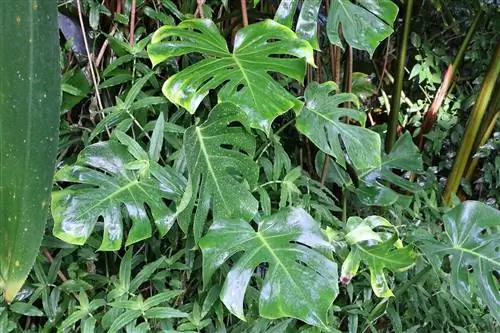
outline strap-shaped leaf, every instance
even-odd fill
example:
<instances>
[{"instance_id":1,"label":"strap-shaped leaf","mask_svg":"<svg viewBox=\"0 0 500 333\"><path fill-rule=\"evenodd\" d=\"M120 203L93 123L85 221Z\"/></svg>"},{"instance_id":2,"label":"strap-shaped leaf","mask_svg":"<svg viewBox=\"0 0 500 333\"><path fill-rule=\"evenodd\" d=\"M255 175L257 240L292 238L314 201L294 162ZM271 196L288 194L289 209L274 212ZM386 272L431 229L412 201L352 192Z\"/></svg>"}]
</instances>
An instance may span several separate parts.
<instances>
[{"instance_id":1,"label":"strap-shaped leaf","mask_svg":"<svg viewBox=\"0 0 500 333\"><path fill-rule=\"evenodd\" d=\"M445 231L443 239L439 242L430 237L425 239L420 249L430 257L438 256L441 260L443 256L448 255L451 266L451 291L454 296L466 305L472 304L472 298L474 294L478 295L489 308L496 320L500 322L500 298L498 276L500 269L500 211L480 202L472 201L466 201L444 214L443 219ZM441 267L440 262L437 267Z\"/></svg>"},{"instance_id":2,"label":"strap-shaped leaf","mask_svg":"<svg viewBox=\"0 0 500 333\"><path fill-rule=\"evenodd\" d=\"M210 113L208 118L202 125L189 127L184 134L184 148L189 175L193 193L192 202L198 197L198 205L193 228L196 241L200 239L210 206L212 208L214 218L242 218L250 221L257 212L258 203L249 190L256 185L258 174L258 166L253 160L256 145L254 137L248 130L248 121L244 112L233 103L220 103Z\"/></svg>"},{"instance_id":3,"label":"strap-shaped leaf","mask_svg":"<svg viewBox=\"0 0 500 333\"><path fill-rule=\"evenodd\" d=\"M165 26L156 31L148 48L148 53L154 65L169 58L194 52L201 53L206 58L168 78L162 89L166 97L174 103L183 107L191 113L195 112L200 103L210 90L221 87L218 96L220 102L233 102L241 107L248 116L252 127L259 128L268 132L272 122L277 116L294 107L300 107L300 102L271 77L270 72L277 72L299 81L304 79L306 61L314 65L312 46L307 42L297 37L295 33L288 28L271 20L260 22L239 30L235 37L233 52L229 52L228 46L214 23L206 19L194 19L181 22L178 26ZM288 55L288 57L278 57L282 55Z\"/></svg>"},{"instance_id":4,"label":"strap-shaped leaf","mask_svg":"<svg viewBox=\"0 0 500 333\"><path fill-rule=\"evenodd\" d=\"M339 34L339 24L342 28L342 34L346 41L354 48L368 51L371 57L379 43L393 33L392 26L397 16L398 8L391 0L358 0L355 4L348 0L332 0L330 6L328 14L327 29L328 38L332 44L342 47L342 43Z\"/></svg>"},{"instance_id":5,"label":"strap-shaped leaf","mask_svg":"<svg viewBox=\"0 0 500 333\"><path fill-rule=\"evenodd\" d=\"M86 147L79 155L75 165L65 166L58 171L55 176L56 181L74 183L68 187L52 193L52 213L54 220L54 235L67 242L80 245L85 243L100 217L104 222L104 234L100 250L117 250L121 247L123 233L122 212L126 211L133 224L128 236L126 245L148 238L152 232L148 210L161 235L165 234L175 221L174 214L161 198L179 201L186 183L172 168L160 166L151 160L147 160L147 152L137 150L142 148L138 145L133 150L113 140L106 142L100 142ZM143 155L146 159L139 162L132 154Z\"/></svg>"},{"instance_id":6,"label":"strap-shaped leaf","mask_svg":"<svg viewBox=\"0 0 500 333\"><path fill-rule=\"evenodd\" d=\"M360 263L363 262L367 265L370 271L370 280L373 291L379 297L391 297L393 294L387 283L384 273L384 269L395 271L402 271L408 269L413 265L415 257L413 250L408 247L403 247L396 228L390 222L383 218L378 216L370 216L364 219L357 217L350 217L347 222L346 229L347 233L345 237L352 250L343 263L341 271L341 280L344 284L348 284L357 273Z\"/></svg>"},{"instance_id":7,"label":"strap-shaped leaf","mask_svg":"<svg viewBox=\"0 0 500 333\"><path fill-rule=\"evenodd\" d=\"M221 293L221 299L228 309L239 318L244 319L243 306L244 295L256 266L262 263L268 263L269 267L265 273L259 303L260 315L266 318L273 319L284 317L294 317L313 325L325 326L327 311L338 294L337 273L337 264L314 249L329 248L329 244L325 239L317 222L301 208L288 208L264 219L256 232L249 223L241 219L230 220L222 219L215 220L208 233L199 243L203 253L203 283L207 285L214 271L233 255L239 252L243 252L228 274Z\"/></svg>"},{"instance_id":8,"label":"strap-shaped leaf","mask_svg":"<svg viewBox=\"0 0 500 333\"><path fill-rule=\"evenodd\" d=\"M312 81L305 90L305 104L297 117L296 124L297 129L305 135L322 151L334 157L339 164L345 167L346 163L345 152L356 169L363 170L368 168L379 167L381 163L380 157L381 141L378 134L368 129L341 121L345 117L357 121L363 126L367 117L362 111L341 107L342 104L347 102L358 103L355 95L343 93L333 95L329 94L336 90L338 86L333 82L328 82L321 84ZM346 148L344 153L342 145Z\"/></svg>"}]
</instances>

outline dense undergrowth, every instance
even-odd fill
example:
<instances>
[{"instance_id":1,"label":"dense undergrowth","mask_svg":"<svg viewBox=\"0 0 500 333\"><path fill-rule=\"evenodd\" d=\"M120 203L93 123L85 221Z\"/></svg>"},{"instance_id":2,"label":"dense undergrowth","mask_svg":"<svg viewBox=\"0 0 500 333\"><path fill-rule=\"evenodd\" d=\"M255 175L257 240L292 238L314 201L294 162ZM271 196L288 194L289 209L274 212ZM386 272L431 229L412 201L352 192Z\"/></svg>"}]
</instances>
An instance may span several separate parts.
<instances>
[{"instance_id":1,"label":"dense undergrowth","mask_svg":"<svg viewBox=\"0 0 500 333\"><path fill-rule=\"evenodd\" d=\"M499 270L500 133L498 123L499 97L499 8L486 1L347 1L196 1L86 0L58 2L61 47L62 95L59 142L50 213L39 254L27 281L10 305L0 296L0 332L494 332L500 328ZM443 88L452 63L454 77ZM434 104L442 91L442 104Z\"/></svg>"}]
</instances>

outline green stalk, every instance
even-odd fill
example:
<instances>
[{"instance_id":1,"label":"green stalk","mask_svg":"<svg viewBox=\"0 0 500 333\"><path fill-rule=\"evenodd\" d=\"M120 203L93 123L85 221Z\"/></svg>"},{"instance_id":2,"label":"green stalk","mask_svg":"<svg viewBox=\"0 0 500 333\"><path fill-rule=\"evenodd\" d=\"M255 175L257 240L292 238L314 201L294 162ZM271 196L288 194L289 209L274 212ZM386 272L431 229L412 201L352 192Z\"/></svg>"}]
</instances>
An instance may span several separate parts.
<instances>
[{"instance_id":1,"label":"green stalk","mask_svg":"<svg viewBox=\"0 0 500 333\"><path fill-rule=\"evenodd\" d=\"M484 145L491 135L496 125L496 122L499 116L500 112L500 83L497 82L494 95L494 99L492 100L484 117L481 124L480 128L478 132L480 136L476 137L476 139L472 148L472 152L474 153L478 150L480 146ZM471 157L468 162L464 178L469 181L472 179L475 170L479 161L479 158L473 158Z\"/></svg>"},{"instance_id":2,"label":"green stalk","mask_svg":"<svg viewBox=\"0 0 500 333\"><path fill-rule=\"evenodd\" d=\"M396 139L397 128L398 126L399 114L401 103L401 95L405 70L404 72L407 55L407 48L410 31L413 4L413 0L408 0L406 3L406 8L404 22L403 34L399 48L396 77L392 97L387 134L385 141L385 152L389 154Z\"/></svg>"},{"instance_id":3,"label":"green stalk","mask_svg":"<svg viewBox=\"0 0 500 333\"><path fill-rule=\"evenodd\" d=\"M421 127L421 131L419 135L419 147L422 151L424 143L424 135L430 132L435 122L440 108L451 87L452 87L455 76L464 58L465 52L470 41L476 30L483 15L483 11L479 10L476 15L474 20L470 26L466 35L453 62L453 64L449 66L445 74L442 82L436 94L432 103L425 114L425 118Z\"/></svg>"},{"instance_id":4,"label":"green stalk","mask_svg":"<svg viewBox=\"0 0 500 333\"><path fill-rule=\"evenodd\" d=\"M462 142L461 142L459 150L453 164L443 195L443 202L449 205L452 195L457 192L459 186L472 150L475 140L478 135L478 131L488 105L500 71L500 43L497 43L496 50L487 73L483 81L480 93L478 97L474 108L467 124Z\"/></svg>"}]
</instances>

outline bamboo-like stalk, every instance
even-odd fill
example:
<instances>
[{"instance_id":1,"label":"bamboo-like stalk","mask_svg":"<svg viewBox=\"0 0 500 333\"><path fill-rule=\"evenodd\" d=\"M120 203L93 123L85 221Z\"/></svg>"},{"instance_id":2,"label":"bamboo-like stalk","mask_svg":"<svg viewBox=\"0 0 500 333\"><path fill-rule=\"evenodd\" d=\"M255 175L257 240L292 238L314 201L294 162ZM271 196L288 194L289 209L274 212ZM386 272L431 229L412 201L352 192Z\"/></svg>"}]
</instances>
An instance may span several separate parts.
<instances>
[{"instance_id":1,"label":"bamboo-like stalk","mask_svg":"<svg viewBox=\"0 0 500 333\"><path fill-rule=\"evenodd\" d=\"M494 100L491 101L484 117L481 124L478 134L482 136L477 136L472 148L472 153L476 152L480 146L484 145L491 136L495 127L498 118L500 114L500 83L497 82L494 95ZM469 181L472 180L473 175L479 161L479 158L473 158L471 157L468 161L464 178Z\"/></svg>"},{"instance_id":2,"label":"bamboo-like stalk","mask_svg":"<svg viewBox=\"0 0 500 333\"><path fill-rule=\"evenodd\" d=\"M398 52L398 56L397 69L390 110L388 128L385 140L385 150L388 154L391 150L396 138L399 114L401 103L401 95L405 70L404 72L407 55L407 48L410 31L411 20L413 5L413 0L408 0L406 4L403 32Z\"/></svg>"},{"instance_id":3,"label":"bamboo-like stalk","mask_svg":"<svg viewBox=\"0 0 500 333\"><path fill-rule=\"evenodd\" d=\"M436 120L439 109L448 93L457 72L464 58L465 52L470 41L476 30L483 15L483 11L479 10L470 26L466 35L452 64L448 67L443 80L438 90L432 103L426 113L419 137L419 146L422 150L424 142L424 135L428 133L432 128Z\"/></svg>"},{"instance_id":4,"label":"bamboo-like stalk","mask_svg":"<svg viewBox=\"0 0 500 333\"><path fill-rule=\"evenodd\" d=\"M483 81L480 93L477 99L475 106L469 119L466 127L463 139L460 145L459 150L453 164L443 195L443 202L446 204L450 204L451 196L457 192L469 158L484 115L488 105L500 71L500 42L497 44L495 53L492 59L487 73Z\"/></svg>"}]
</instances>

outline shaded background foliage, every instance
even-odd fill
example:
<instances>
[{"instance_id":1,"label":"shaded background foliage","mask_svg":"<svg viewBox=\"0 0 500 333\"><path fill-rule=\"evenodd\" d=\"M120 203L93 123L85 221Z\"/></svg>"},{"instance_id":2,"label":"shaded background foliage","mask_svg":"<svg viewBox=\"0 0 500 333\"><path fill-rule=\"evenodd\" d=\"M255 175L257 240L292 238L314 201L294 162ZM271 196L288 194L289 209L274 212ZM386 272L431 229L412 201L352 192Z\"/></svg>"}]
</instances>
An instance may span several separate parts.
<instances>
[{"instance_id":1,"label":"shaded background foliage","mask_svg":"<svg viewBox=\"0 0 500 333\"><path fill-rule=\"evenodd\" d=\"M0 332L21 331L145 332L150 331L181 332L428 332L433 331L492 332L498 329L498 233L499 167L497 132L476 153L483 159L473 178L463 181L459 197L482 200L493 208L470 202L449 211L440 199L467 122L498 41L498 5L484 0L482 9L475 1L424 1L414 3L401 110L398 116L399 139L387 155L382 149L398 56L398 45L406 1L252 1L94 1L59 1L59 24L61 35L62 102L58 164L50 218L39 255L28 281L12 305L0 302ZM419 154L418 137L427 111L476 14L483 9L482 18L466 50L463 63ZM269 69L244 82L245 71L254 69L238 62L254 60L252 56L238 58L238 49L259 38L270 46L269 52L258 46L253 51L264 59L271 54ZM263 27L287 2L297 7L280 21L284 26ZM307 306L315 301L299 295L310 285L324 292L310 312ZM89 212L80 221L85 232L64 230L65 221L76 226L73 210ZM344 4L359 14L358 26L350 25L345 14L335 11ZM466 220L474 224L464 232L479 243L465 244L457 237ZM354 41L375 24L381 29L369 42ZM283 93L278 102L265 92L265 81ZM174 37L170 40L151 35L164 24ZM269 292L269 286L290 285L296 278L299 284L285 292ZM194 82L203 89L185 89L192 94L186 97L178 87ZM200 16L214 20L210 33L203 31ZM248 100L248 86L262 89L253 100ZM454 251L457 246L470 256L462 261ZM385 16L373 15L374 8L385 9ZM343 38L338 38L338 22L342 22ZM229 62L232 67L224 74L222 64ZM328 134L329 124L340 129ZM236 102L239 107L219 101ZM154 53L164 53L155 61ZM246 15L250 25L244 29ZM160 46L166 40L169 48Z\"/></svg>"}]
</instances>

